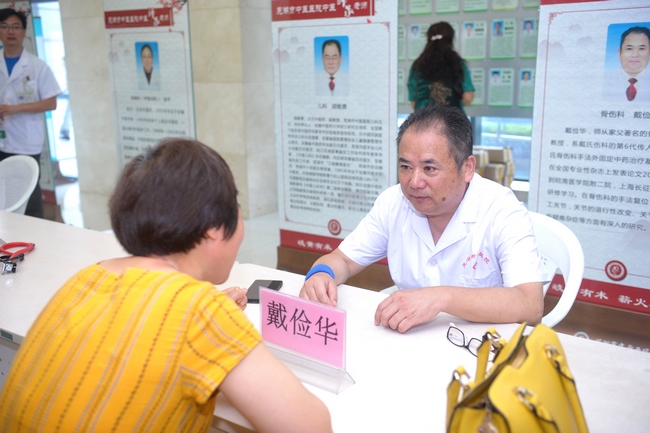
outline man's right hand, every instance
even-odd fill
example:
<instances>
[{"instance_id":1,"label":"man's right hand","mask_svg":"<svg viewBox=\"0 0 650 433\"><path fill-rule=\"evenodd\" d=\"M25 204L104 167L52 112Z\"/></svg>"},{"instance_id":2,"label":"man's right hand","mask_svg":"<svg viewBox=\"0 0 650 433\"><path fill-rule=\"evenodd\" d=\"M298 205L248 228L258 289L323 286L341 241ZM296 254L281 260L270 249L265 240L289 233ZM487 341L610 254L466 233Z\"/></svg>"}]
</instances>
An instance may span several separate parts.
<instances>
[{"instance_id":1,"label":"man's right hand","mask_svg":"<svg viewBox=\"0 0 650 433\"><path fill-rule=\"evenodd\" d=\"M321 303L329 306L336 307L338 298L338 293L336 284L329 274L324 272L320 272L313 275L304 283L300 293L300 297Z\"/></svg>"}]
</instances>

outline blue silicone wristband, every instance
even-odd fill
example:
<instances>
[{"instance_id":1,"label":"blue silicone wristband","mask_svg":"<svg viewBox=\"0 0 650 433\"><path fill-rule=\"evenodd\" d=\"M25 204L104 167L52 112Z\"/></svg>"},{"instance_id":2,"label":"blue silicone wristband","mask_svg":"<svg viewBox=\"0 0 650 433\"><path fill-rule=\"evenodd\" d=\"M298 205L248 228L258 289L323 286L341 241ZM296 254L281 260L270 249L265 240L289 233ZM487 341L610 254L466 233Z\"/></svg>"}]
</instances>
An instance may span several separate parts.
<instances>
[{"instance_id":1,"label":"blue silicone wristband","mask_svg":"<svg viewBox=\"0 0 650 433\"><path fill-rule=\"evenodd\" d=\"M334 272L331 267L325 264L319 264L314 266L313 266L307 274L305 278L305 282L306 281L312 276L317 273L321 273L321 272L329 274L334 280L335 276Z\"/></svg>"}]
</instances>

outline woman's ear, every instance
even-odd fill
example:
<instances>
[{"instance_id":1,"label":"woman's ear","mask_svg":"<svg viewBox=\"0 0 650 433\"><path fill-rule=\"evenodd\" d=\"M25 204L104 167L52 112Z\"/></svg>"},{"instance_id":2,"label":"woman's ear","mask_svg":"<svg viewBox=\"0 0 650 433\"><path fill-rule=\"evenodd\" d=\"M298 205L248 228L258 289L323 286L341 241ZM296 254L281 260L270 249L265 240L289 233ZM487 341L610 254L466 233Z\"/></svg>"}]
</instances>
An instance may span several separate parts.
<instances>
[{"instance_id":1,"label":"woman's ear","mask_svg":"<svg viewBox=\"0 0 650 433\"><path fill-rule=\"evenodd\" d=\"M218 229L213 227L211 228L210 228L206 231L204 236L209 239L215 241L220 241L224 239L223 227Z\"/></svg>"}]
</instances>

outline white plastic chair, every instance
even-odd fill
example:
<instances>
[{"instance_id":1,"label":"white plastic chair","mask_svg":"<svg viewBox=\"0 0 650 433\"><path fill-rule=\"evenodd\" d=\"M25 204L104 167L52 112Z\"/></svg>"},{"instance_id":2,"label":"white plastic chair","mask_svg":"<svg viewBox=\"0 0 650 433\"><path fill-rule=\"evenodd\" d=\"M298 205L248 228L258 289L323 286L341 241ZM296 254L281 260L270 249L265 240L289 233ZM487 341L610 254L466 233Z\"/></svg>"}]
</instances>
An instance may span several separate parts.
<instances>
[{"instance_id":1,"label":"white plastic chair","mask_svg":"<svg viewBox=\"0 0 650 433\"><path fill-rule=\"evenodd\" d=\"M24 214L29 198L34 190L39 176L39 165L33 157L25 155L15 155L0 161L0 209L10 212Z\"/></svg>"},{"instance_id":2,"label":"white plastic chair","mask_svg":"<svg viewBox=\"0 0 650 433\"><path fill-rule=\"evenodd\" d=\"M550 217L534 212L529 212L532 220L538 245L538 250L551 280L558 268L565 279L565 287L556 306L542 318L542 323L550 327L556 326L569 312L578 294L584 273L584 254L580 242L574 233L562 223ZM550 283L544 286L544 295L546 295Z\"/></svg>"}]
</instances>

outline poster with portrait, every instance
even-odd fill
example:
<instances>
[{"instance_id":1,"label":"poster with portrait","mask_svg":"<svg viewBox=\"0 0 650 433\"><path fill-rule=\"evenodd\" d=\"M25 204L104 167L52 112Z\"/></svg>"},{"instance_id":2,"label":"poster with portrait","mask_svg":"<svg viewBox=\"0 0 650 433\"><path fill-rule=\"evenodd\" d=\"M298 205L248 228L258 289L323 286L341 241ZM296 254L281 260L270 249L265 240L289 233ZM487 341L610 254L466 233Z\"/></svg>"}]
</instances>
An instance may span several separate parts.
<instances>
[{"instance_id":1,"label":"poster with portrait","mask_svg":"<svg viewBox=\"0 0 650 433\"><path fill-rule=\"evenodd\" d=\"M650 111L648 62L650 58L650 6L647 1L635 0L546 4L542 1L539 26L541 43L535 71L535 107L533 123L531 180L528 209L548 215L564 223L577 235L585 255L585 272L578 300L642 313L650 314L650 182ZM554 282L549 290L550 294L562 292L562 283Z\"/></svg>"},{"instance_id":2,"label":"poster with portrait","mask_svg":"<svg viewBox=\"0 0 650 433\"><path fill-rule=\"evenodd\" d=\"M530 19L525 19L521 21L520 32L520 49L519 56L523 59L534 59L537 54L538 30L538 20Z\"/></svg>"},{"instance_id":3,"label":"poster with portrait","mask_svg":"<svg viewBox=\"0 0 650 433\"><path fill-rule=\"evenodd\" d=\"M487 21L467 21L462 23L462 29L460 38L462 57L466 60L484 60L486 56L486 45L488 29Z\"/></svg>"},{"instance_id":4,"label":"poster with portrait","mask_svg":"<svg viewBox=\"0 0 650 433\"><path fill-rule=\"evenodd\" d=\"M398 79L404 85L404 70L400 78L397 66L397 50L398 32L396 7L389 7L390 1L328 3L326 8L320 2L283 0L272 2L272 18L278 182L280 241L282 247L325 253L334 249L347 234L351 232L370 209L378 195L396 180L396 149L394 145L397 125ZM420 39L420 27L407 28L407 32Z\"/></svg>"},{"instance_id":5,"label":"poster with portrait","mask_svg":"<svg viewBox=\"0 0 650 433\"><path fill-rule=\"evenodd\" d=\"M513 103L514 79L514 68L490 68L488 78L488 105L492 107L511 107Z\"/></svg>"},{"instance_id":6,"label":"poster with portrait","mask_svg":"<svg viewBox=\"0 0 650 433\"><path fill-rule=\"evenodd\" d=\"M109 57L109 70L114 103L115 133L120 167L164 137L177 136L194 137L195 133L188 14L188 5L186 1L177 1L166 4L155 0L104 0L104 15Z\"/></svg>"},{"instance_id":7,"label":"poster with portrait","mask_svg":"<svg viewBox=\"0 0 650 433\"><path fill-rule=\"evenodd\" d=\"M491 26L490 51L490 59L507 60L514 59L515 55L516 35L516 23L515 19L497 19L492 21Z\"/></svg>"},{"instance_id":8,"label":"poster with portrait","mask_svg":"<svg viewBox=\"0 0 650 433\"><path fill-rule=\"evenodd\" d=\"M410 60L415 60L419 56L426 45L427 41L427 31L429 27L429 24L422 23L424 24L412 24L409 26L408 41L408 56Z\"/></svg>"},{"instance_id":9,"label":"poster with portrait","mask_svg":"<svg viewBox=\"0 0 650 433\"><path fill-rule=\"evenodd\" d=\"M481 106L484 104L485 86L485 69L481 68L470 68L469 70L471 78L475 88L474 97L473 101L470 104L470 106Z\"/></svg>"},{"instance_id":10,"label":"poster with portrait","mask_svg":"<svg viewBox=\"0 0 650 433\"><path fill-rule=\"evenodd\" d=\"M521 108L532 108L534 99L534 68L524 68L519 70L518 105Z\"/></svg>"}]
</instances>

